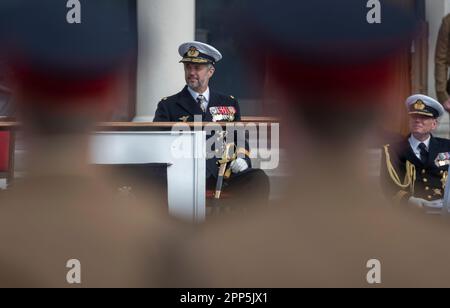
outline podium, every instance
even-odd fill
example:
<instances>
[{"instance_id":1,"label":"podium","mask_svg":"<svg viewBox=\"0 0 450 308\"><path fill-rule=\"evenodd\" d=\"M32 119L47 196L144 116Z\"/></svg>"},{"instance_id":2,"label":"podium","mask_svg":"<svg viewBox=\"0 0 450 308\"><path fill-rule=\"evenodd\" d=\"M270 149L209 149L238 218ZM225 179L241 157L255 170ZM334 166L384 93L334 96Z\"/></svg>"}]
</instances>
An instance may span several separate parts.
<instances>
[{"instance_id":1,"label":"podium","mask_svg":"<svg viewBox=\"0 0 450 308\"><path fill-rule=\"evenodd\" d=\"M169 212L172 216L195 223L203 222L205 218L205 201L206 161L203 153L206 141L205 131L176 132L164 131L111 131L109 132L97 132L92 135L90 148L91 160L92 164L109 165L126 165L167 164L167 196Z\"/></svg>"}]
</instances>

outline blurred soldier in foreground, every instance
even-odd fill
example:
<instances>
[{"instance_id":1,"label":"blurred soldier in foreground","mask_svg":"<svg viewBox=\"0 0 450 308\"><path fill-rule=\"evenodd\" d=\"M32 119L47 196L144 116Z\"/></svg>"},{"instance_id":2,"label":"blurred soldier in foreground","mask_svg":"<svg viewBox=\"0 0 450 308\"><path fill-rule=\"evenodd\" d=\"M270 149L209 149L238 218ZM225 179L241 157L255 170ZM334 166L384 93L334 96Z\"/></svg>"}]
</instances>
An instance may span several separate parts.
<instances>
[{"instance_id":1,"label":"blurred soldier in foreground","mask_svg":"<svg viewBox=\"0 0 450 308\"><path fill-rule=\"evenodd\" d=\"M233 19L241 34L241 41L253 55L258 54L265 57L268 64L267 71L271 78L267 95L289 111L282 121L288 126L289 137L290 165L294 176L285 192L286 198L275 207L250 217L241 217L208 226L203 235L192 247L199 252L198 273L210 274L209 284L200 286L223 287L370 287L375 277L367 266L373 258L381 262L379 286L414 287L450 286L449 249L441 240L450 230L448 224L443 224L434 216L421 216L415 212L389 206L367 178L366 170L368 159L365 143L370 141L379 111L395 89L393 81L396 65L392 60L404 46L410 46L415 21L405 13L383 2L382 23L376 26L365 22L367 10L360 0L339 2L332 0L308 1L292 1L280 6L274 1L262 0L245 10L240 19ZM234 16L238 12L231 12L223 15ZM327 14L323 16L323 8L327 8Z\"/></svg>"},{"instance_id":2,"label":"blurred soldier in foreground","mask_svg":"<svg viewBox=\"0 0 450 308\"><path fill-rule=\"evenodd\" d=\"M28 165L26 177L17 181L13 188L0 196L0 287L70 287L71 267L69 260L80 260L81 283L72 286L91 287L149 287L176 286L182 280L173 280L171 275L176 273L177 258L184 254L174 252L180 247L177 238L179 234L173 223L158 207L159 200L150 193L144 206L141 200L135 200L110 189L106 178L95 173L89 165L89 134L96 121L106 118L120 88L120 70L134 52L128 41L129 34L120 29L121 1L109 0L97 0L83 5L83 24L71 26L65 22L66 8L62 1L46 0L35 2L13 0L4 2L0 6L4 24L8 27L8 34L1 39L7 47L8 63L13 73L13 85L26 136L28 152Z\"/></svg>"}]
</instances>

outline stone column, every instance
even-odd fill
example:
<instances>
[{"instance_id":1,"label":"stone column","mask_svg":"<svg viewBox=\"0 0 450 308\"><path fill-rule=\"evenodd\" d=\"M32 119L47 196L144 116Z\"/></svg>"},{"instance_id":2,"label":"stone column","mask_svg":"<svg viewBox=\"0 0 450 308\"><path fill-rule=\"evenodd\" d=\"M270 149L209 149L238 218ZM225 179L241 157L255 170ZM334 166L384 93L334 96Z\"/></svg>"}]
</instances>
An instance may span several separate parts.
<instances>
[{"instance_id":1,"label":"stone column","mask_svg":"<svg viewBox=\"0 0 450 308\"><path fill-rule=\"evenodd\" d=\"M139 52L138 59L136 116L134 122L147 122L152 121L158 103L162 98L179 92L185 86L183 67L178 61L182 58L178 55L178 47L182 42L194 40L195 36L195 0L138 0L138 12Z\"/></svg>"}]
</instances>

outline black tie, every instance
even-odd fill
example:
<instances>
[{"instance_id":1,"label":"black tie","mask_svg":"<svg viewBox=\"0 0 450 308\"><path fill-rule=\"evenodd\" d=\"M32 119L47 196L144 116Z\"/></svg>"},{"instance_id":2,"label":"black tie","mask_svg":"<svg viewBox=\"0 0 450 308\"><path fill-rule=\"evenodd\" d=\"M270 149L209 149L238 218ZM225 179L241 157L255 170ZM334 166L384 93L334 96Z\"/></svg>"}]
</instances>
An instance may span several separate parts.
<instances>
[{"instance_id":1,"label":"black tie","mask_svg":"<svg viewBox=\"0 0 450 308\"><path fill-rule=\"evenodd\" d=\"M425 144L424 143L420 143L419 145L420 153L420 158L422 162L422 163L426 163L428 160L428 152Z\"/></svg>"}]
</instances>

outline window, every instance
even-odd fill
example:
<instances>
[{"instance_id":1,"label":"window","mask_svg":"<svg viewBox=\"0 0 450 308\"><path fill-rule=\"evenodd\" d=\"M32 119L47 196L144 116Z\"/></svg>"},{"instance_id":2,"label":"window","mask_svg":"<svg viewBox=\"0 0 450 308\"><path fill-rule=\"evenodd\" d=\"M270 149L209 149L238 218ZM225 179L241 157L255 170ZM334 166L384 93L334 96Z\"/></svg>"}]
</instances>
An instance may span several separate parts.
<instances>
[{"instance_id":1,"label":"window","mask_svg":"<svg viewBox=\"0 0 450 308\"><path fill-rule=\"evenodd\" d=\"M265 78L264 74L257 75L250 73L254 70L249 69L244 56L241 52L236 39L227 31L226 22L222 22L226 19L226 11L230 9L237 10L244 2L240 0L196 0L196 40L212 45L221 52L223 56L223 60L218 63L216 73L212 79L210 84L211 88L218 92L228 95L232 95L238 98L244 116L253 116L264 115L262 110L261 99Z\"/></svg>"}]
</instances>

